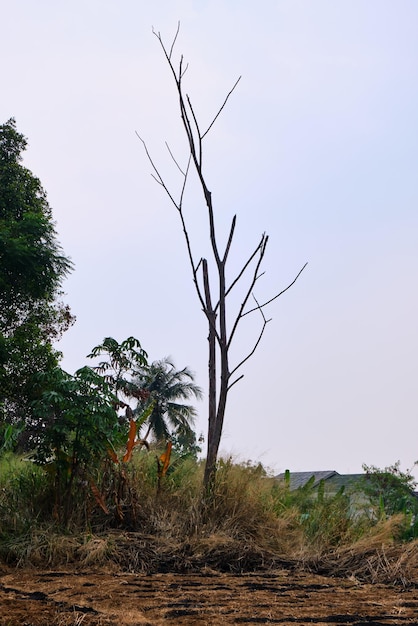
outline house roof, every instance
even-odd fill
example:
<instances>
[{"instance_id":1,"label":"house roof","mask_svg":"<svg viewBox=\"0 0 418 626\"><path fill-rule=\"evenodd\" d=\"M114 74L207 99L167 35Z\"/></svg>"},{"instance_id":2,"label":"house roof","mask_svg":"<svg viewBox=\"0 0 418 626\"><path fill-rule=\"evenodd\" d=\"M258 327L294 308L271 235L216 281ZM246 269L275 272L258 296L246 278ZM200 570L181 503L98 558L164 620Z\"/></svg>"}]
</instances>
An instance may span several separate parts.
<instances>
[{"instance_id":1,"label":"house roof","mask_svg":"<svg viewBox=\"0 0 418 626\"><path fill-rule=\"evenodd\" d=\"M289 485L291 491L305 486L312 477L314 477L312 488L317 487L321 481L325 481L325 483L334 489L339 490L342 486L346 487L350 486L365 476L364 474L350 474L342 475L333 470L324 471L295 472L290 472L289 477L290 482ZM282 473L274 477L280 481L285 481L286 473Z\"/></svg>"},{"instance_id":2,"label":"house roof","mask_svg":"<svg viewBox=\"0 0 418 626\"><path fill-rule=\"evenodd\" d=\"M290 472L289 476L290 480L289 486L291 490L297 489L306 485L310 479L314 476L315 477L314 482L312 486L317 487L321 480L327 480L333 476L337 474L337 472L332 470L327 471L319 471L297 472ZM282 473L275 477L275 478L279 480L284 481L287 473Z\"/></svg>"}]
</instances>

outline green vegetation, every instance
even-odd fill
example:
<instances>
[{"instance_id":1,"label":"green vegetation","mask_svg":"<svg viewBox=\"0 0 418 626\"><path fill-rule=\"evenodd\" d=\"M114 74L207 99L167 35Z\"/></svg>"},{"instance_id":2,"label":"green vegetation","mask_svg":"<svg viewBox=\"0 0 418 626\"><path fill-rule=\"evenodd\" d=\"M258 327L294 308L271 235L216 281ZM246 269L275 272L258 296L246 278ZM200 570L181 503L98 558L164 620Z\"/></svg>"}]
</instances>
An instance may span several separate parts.
<instances>
[{"instance_id":1,"label":"green vegetation","mask_svg":"<svg viewBox=\"0 0 418 626\"><path fill-rule=\"evenodd\" d=\"M34 373L51 371L57 365L59 356L51 345L74 321L68 307L59 302L61 282L71 269L71 263L63 253L57 241L51 210L39 180L21 164L22 154L27 145L26 138L16 130L15 121L12 119L0 127L0 362L0 428L4 431L7 426L13 426L17 432L32 419L31 403L39 389L34 380Z\"/></svg>"},{"instance_id":2,"label":"green vegetation","mask_svg":"<svg viewBox=\"0 0 418 626\"><path fill-rule=\"evenodd\" d=\"M185 454L195 454L201 451L196 442L196 435L193 429L196 413L193 406L178 402L179 399L186 400L191 398L202 399L202 391L193 381L193 375L187 367L177 372L173 363L168 358L152 363L148 366L140 368L134 375L135 384L147 394L139 398L136 412L141 411L152 404L152 411L147 422L147 430L144 439L148 439L151 433L158 442L170 439L175 441L177 450Z\"/></svg>"},{"instance_id":3,"label":"green vegetation","mask_svg":"<svg viewBox=\"0 0 418 626\"><path fill-rule=\"evenodd\" d=\"M35 378L40 394L32 403L32 419L21 432L25 434L27 459L46 470L51 477L49 491L52 495L53 516L63 527L70 527L76 511L77 524L90 525L90 509L85 506L82 511L77 509L77 500L81 495L84 505L92 494L103 510L107 513L106 498L101 489L108 489L103 480L108 480L117 491L117 514L122 519L122 508L125 504L121 490L128 481L124 467L130 461L135 447L166 446L166 452L157 458L158 487L169 468L173 436L176 456L196 456L196 438L190 423L194 417L194 409L188 405L175 403L176 399L201 394L187 368L179 372L165 362L147 366L147 357L138 340L132 337L120 343L109 337L91 351L90 358L105 357L96 367L82 367L72 376L57 366L47 372L39 372ZM5 428L3 450L13 450L13 430ZM141 437L141 427L146 429L145 437ZM179 446L179 434L185 436ZM166 414L171 424L166 423ZM160 423L165 427L158 430Z\"/></svg>"},{"instance_id":4,"label":"green vegetation","mask_svg":"<svg viewBox=\"0 0 418 626\"><path fill-rule=\"evenodd\" d=\"M60 354L53 348L53 342L74 321L67 307L58 303L61 282L72 266L57 244L51 212L39 182L20 162L26 142L11 120L0 128L0 561L17 564L53 565L74 562L93 565L109 561L131 571L186 571L205 567L237 571L282 565L308 567L316 571L353 575L365 579L407 582L410 563L418 563L418 501L413 491L415 485L411 472L401 473L399 463L383 470L365 466L366 476L353 493L326 494L322 483L315 489L313 480L291 492L289 476L281 483L268 475L261 465L239 464L221 458L213 468L210 492L203 487L207 464L198 460L200 449L193 426L196 411L187 401L202 397L188 367L178 370L168 358L148 364L148 355L134 336L120 342L109 336L87 356L97 363L67 374L59 365Z\"/></svg>"},{"instance_id":5,"label":"green vegetation","mask_svg":"<svg viewBox=\"0 0 418 626\"><path fill-rule=\"evenodd\" d=\"M400 471L400 464L398 460L394 465L381 469L371 466L364 465L363 468L366 474L361 486L374 506L374 516L383 519L390 518L399 513L405 520L403 535L403 539L407 540L418 537L418 498L415 492L417 484L410 470Z\"/></svg>"},{"instance_id":6,"label":"green vegetation","mask_svg":"<svg viewBox=\"0 0 418 626\"><path fill-rule=\"evenodd\" d=\"M71 506L64 524L57 511L56 477L47 464L42 467L9 452L3 455L0 468L0 559L8 563L57 566L70 562L93 565L111 563L130 571L188 571L208 567L228 571L251 570L274 566L305 567L323 573L356 576L360 579L407 583L411 558L418 562L418 545L416 541L405 543L405 531L411 520L408 514L399 513L390 517L352 514L348 495L342 492L328 497L309 486L289 493L288 486L268 476L261 465L233 463L231 459L219 461L212 500L202 499L203 463L190 458L183 460L174 454L162 474L161 467L166 452L152 444L149 449L137 447L128 461L114 462L108 455L91 475L88 482L83 474L75 474Z\"/></svg>"}]
</instances>

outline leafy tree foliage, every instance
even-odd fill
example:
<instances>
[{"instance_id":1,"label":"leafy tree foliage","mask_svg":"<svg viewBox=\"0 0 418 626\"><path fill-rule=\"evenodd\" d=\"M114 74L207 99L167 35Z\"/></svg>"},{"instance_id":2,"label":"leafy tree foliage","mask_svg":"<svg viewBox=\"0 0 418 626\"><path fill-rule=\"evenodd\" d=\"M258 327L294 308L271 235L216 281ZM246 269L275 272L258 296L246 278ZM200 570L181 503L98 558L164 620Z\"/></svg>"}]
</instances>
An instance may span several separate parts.
<instances>
[{"instance_id":1,"label":"leafy tree foliage","mask_svg":"<svg viewBox=\"0 0 418 626\"><path fill-rule=\"evenodd\" d=\"M203 397L201 390L193 381L193 375L187 367L178 371L168 358L148 364L146 353L137 339L130 337L119 344L113 337L106 337L100 345L96 346L88 356L94 358L102 356L107 357L93 368L98 373L102 375L117 399L117 408L124 410L124 416L128 419L133 418L145 428L145 434L141 434L142 440L146 442L151 435L155 441L162 443L171 440L177 453L184 455L190 454L196 456L201 450L196 440L196 435L193 428L196 412L193 406L177 401ZM144 422L141 417L146 413L150 414Z\"/></svg>"},{"instance_id":2,"label":"leafy tree foliage","mask_svg":"<svg viewBox=\"0 0 418 626\"><path fill-rule=\"evenodd\" d=\"M418 514L418 500L414 493L416 486L416 482L410 470L402 472L400 468L400 463L398 460L394 465L381 469L374 466L370 466L364 465L363 468L366 473L365 488L369 496L379 503L381 510L387 515L392 515L401 512L409 512L414 509Z\"/></svg>"},{"instance_id":3,"label":"leafy tree foliage","mask_svg":"<svg viewBox=\"0 0 418 626\"><path fill-rule=\"evenodd\" d=\"M105 379L89 367L80 368L73 377L57 366L51 371L41 374L44 390L33 406L34 424L31 434L34 461L48 468L55 478L55 506L58 519L67 524L69 518L74 494L81 489L89 491L91 483L95 481L95 473L101 466L109 451L120 445L126 438L126 430L119 424L116 411L116 399Z\"/></svg>"},{"instance_id":4,"label":"leafy tree foliage","mask_svg":"<svg viewBox=\"0 0 418 626\"><path fill-rule=\"evenodd\" d=\"M60 337L74 320L68 308L58 301L62 281L71 269L71 262L63 253L57 241L51 210L40 182L22 163L22 152L26 149L27 139L17 131L14 118L0 127L0 418L3 424L28 420L31 416L30 403L36 395L33 374L50 370L57 366L59 354L52 348L52 342Z\"/></svg>"},{"instance_id":5,"label":"leafy tree foliage","mask_svg":"<svg viewBox=\"0 0 418 626\"><path fill-rule=\"evenodd\" d=\"M115 406L116 399L104 378L88 367L81 368L72 376L58 367L43 375L45 389L34 404L34 413L38 418L37 429L34 433L36 448L34 458L43 465L54 459L64 462L66 468L69 461L73 469L102 460L107 450L115 445L119 429Z\"/></svg>"},{"instance_id":6,"label":"leafy tree foliage","mask_svg":"<svg viewBox=\"0 0 418 626\"><path fill-rule=\"evenodd\" d=\"M102 344L96 346L88 356L88 358L94 358L104 355L108 358L94 367L95 371L104 376L105 381L109 384L118 400L119 408L124 408L129 418L131 411L128 403L131 398L143 399L149 395L135 384L132 379L133 372L139 368L144 368L148 367L147 360L147 353L143 350L139 341L135 337L130 337L119 344L113 337L108 337L103 340Z\"/></svg>"},{"instance_id":7,"label":"leafy tree foliage","mask_svg":"<svg viewBox=\"0 0 418 626\"><path fill-rule=\"evenodd\" d=\"M65 525L69 525L73 505L82 492L86 502L93 496L106 509L97 485L106 465L106 461L118 463L118 451L125 448L129 439L130 420L121 419L120 410L124 410L126 417L131 418L133 414L128 402L133 398L145 397L146 393L129 383L133 367L146 367L146 353L142 349L138 340L131 337L120 344L110 336L93 349L89 357L107 356L95 367L80 368L73 377L57 366L37 376L37 388L43 390L32 404L33 416L31 423L26 425L27 447L33 450L32 454L34 461L48 470L54 478L54 505L57 519ZM125 482L124 470L119 470L120 486ZM139 417L138 421L146 420L147 414ZM118 488L118 503L121 495ZM6 429L6 435L11 436Z\"/></svg>"},{"instance_id":8,"label":"leafy tree foliage","mask_svg":"<svg viewBox=\"0 0 418 626\"><path fill-rule=\"evenodd\" d=\"M188 432L176 430L172 431L170 435L170 440L172 444L172 450L178 459L194 459L196 462L202 450L202 445L204 441L204 437L202 433L200 435L197 439L196 432L192 429Z\"/></svg>"},{"instance_id":9,"label":"leafy tree foliage","mask_svg":"<svg viewBox=\"0 0 418 626\"><path fill-rule=\"evenodd\" d=\"M150 402L154 402L154 408L146 424L147 432L144 438L147 439L150 434L158 441L173 439L179 449L184 452L188 448L194 452L200 451L196 443L196 436L193 428L196 412L195 407L178 401L192 398L201 399L202 391L194 382L193 373L186 367L181 370L176 370L174 364L167 358L162 360L153 362L149 367L139 369L134 376L134 381L138 387L148 392L149 396L138 403L138 409L142 410Z\"/></svg>"},{"instance_id":10,"label":"leafy tree foliage","mask_svg":"<svg viewBox=\"0 0 418 626\"><path fill-rule=\"evenodd\" d=\"M366 476L362 483L362 487L364 491L368 496L370 500L382 517L389 517L401 513L405 515L408 520L407 526L403 536L406 539L414 538L418 536L418 498L415 491L417 484L415 479L410 470L402 472L400 468L400 463L398 460L394 465L380 469L374 466L363 465Z\"/></svg>"}]
</instances>

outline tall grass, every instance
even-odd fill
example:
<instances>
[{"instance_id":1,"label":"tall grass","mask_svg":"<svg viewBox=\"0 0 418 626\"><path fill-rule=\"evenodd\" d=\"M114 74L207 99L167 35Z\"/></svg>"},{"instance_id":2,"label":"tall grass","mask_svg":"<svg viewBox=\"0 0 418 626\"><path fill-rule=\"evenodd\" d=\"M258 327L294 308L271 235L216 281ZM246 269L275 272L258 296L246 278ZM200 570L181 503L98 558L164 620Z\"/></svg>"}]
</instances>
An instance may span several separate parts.
<instances>
[{"instance_id":1,"label":"tall grass","mask_svg":"<svg viewBox=\"0 0 418 626\"><path fill-rule=\"evenodd\" d=\"M378 519L351 513L349 497L342 493L329 498L311 488L294 492L267 475L261 466L235 463L230 459L220 461L211 498L204 497L202 489L203 466L194 460L174 460L159 489L156 458L158 451L141 451L135 455L130 463L115 465L109 459L89 482L80 478L74 483L71 514L64 528L57 513L53 474L13 455L3 456L0 462L0 560L19 564L52 565L74 562L92 566L106 564L136 571L174 570L181 571L208 568L236 571L283 565L294 567L301 565L319 570L323 568L340 573L342 562L353 569L353 555L367 554L369 564L374 562L368 551L395 544L405 517L385 527L384 540ZM409 546L409 554L418 552Z\"/></svg>"},{"instance_id":2,"label":"tall grass","mask_svg":"<svg viewBox=\"0 0 418 626\"><path fill-rule=\"evenodd\" d=\"M6 533L11 532L19 534L24 533L33 526L48 520L51 513L50 503L53 498L53 484L45 471L34 464L12 454L8 453L0 458L0 536Z\"/></svg>"}]
</instances>

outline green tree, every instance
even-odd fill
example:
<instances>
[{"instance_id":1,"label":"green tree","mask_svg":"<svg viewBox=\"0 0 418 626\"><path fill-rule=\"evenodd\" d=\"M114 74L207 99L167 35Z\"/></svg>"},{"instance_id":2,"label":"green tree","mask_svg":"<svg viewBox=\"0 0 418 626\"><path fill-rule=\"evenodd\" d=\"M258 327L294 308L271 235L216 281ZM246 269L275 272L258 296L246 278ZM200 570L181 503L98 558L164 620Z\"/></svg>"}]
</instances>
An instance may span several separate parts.
<instances>
[{"instance_id":1,"label":"green tree","mask_svg":"<svg viewBox=\"0 0 418 626\"><path fill-rule=\"evenodd\" d=\"M102 476L106 460L117 459L119 450L126 448L129 438L130 423L133 413L130 402L148 397L148 393L132 382L132 370L147 366L147 356L137 339L131 337L120 343L108 336L87 356L91 358L104 357L95 367L82 367L73 376L56 367L37 376L38 388L43 389L38 399L33 402L33 425L25 432L30 438L29 447L33 449L33 458L39 464L44 466L53 474L55 481L55 508L59 519L66 524L70 521L72 506L80 499L80 493L85 500L98 493L97 484ZM139 425L147 416L147 410L136 419ZM122 484L126 480L122 472L119 476Z\"/></svg>"},{"instance_id":2,"label":"green tree","mask_svg":"<svg viewBox=\"0 0 418 626\"><path fill-rule=\"evenodd\" d=\"M414 538L418 536L418 498L415 491L417 483L409 468L404 473L400 468L400 460L393 465L382 469L372 466L363 465L365 476L361 483L362 488L374 506L381 518L390 517L397 514L404 514L406 519L406 525L402 537L406 539Z\"/></svg>"},{"instance_id":3,"label":"green tree","mask_svg":"<svg viewBox=\"0 0 418 626\"><path fill-rule=\"evenodd\" d=\"M7 423L22 423L32 419L31 402L36 396L37 390L34 377L37 373L51 370L57 365L59 354L52 345L74 320L68 307L59 302L61 284L66 275L71 271L72 263L64 254L57 240L52 214L40 181L22 163L22 153L27 147L27 139L16 130L15 120L11 119L0 127L0 417L2 428Z\"/></svg>"},{"instance_id":4,"label":"green tree","mask_svg":"<svg viewBox=\"0 0 418 626\"><path fill-rule=\"evenodd\" d=\"M106 337L100 345L96 346L88 356L89 358L106 357L92 368L102 376L116 398L117 409L123 411L119 416L120 423L133 418L137 422L139 432L142 424L146 432L141 441L147 441L150 435L158 442L172 441L174 449L180 456L189 455L196 456L201 451L193 428L196 412L193 406L177 402L178 399L186 400L192 397L200 399L202 395L201 389L193 383L193 375L187 367L179 372L168 358L148 365L147 355L136 338L130 337L119 344L113 337ZM149 417L144 417L149 413Z\"/></svg>"},{"instance_id":5,"label":"green tree","mask_svg":"<svg viewBox=\"0 0 418 626\"><path fill-rule=\"evenodd\" d=\"M196 436L193 428L196 415L196 411L194 407L178 400L187 400L191 398L202 399L202 391L194 382L194 377L190 370L186 367L181 370L177 370L169 358L165 358L137 371L133 378L135 385L149 393L148 397L139 400L137 411L142 411L149 403L154 402L154 407L150 416L144 425L147 430L143 439L147 439L151 434L159 443L172 438L178 444L182 451L189 449L196 453Z\"/></svg>"},{"instance_id":6,"label":"green tree","mask_svg":"<svg viewBox=\"0 0 418 626\"><path fill-rule=\"evenodd\" d=\"M67 524L74 498L80 496L80 490L89 493L91 482L95 480L95 475L102 465L109 451L125 442L127 429L119 423L116 409L117 403L111 388L102 376L89 367L80 368L73 376L58 367L40 375L44 390L37 401L33 403L34 425L31 434L34 451L33 458L39 464L46 467L53 473L55 480L55 501L56 511L60 520Z\"/></svg>"},{"instance_id":7,"label":"green tree","mask_svg":"<svg viewBox=\"0 0 418 626\"><path fill-rule=\"evenodd\" d=\"M104 355L107 359L101 362L93 368L98 374L103 376L105 381L109 385L117 399L118 407L124 409L127 417L130 417L132 412L129 402L132 398L141 399L148 397L148 393L143 390L132 379L133 371L139 368L147 368L147 353L143 350L139 341L135 337L130 337L119 344L113 337L106 337L103 342L94 348L87 358L96 358Z\"/></svg>"}]
</instances>

